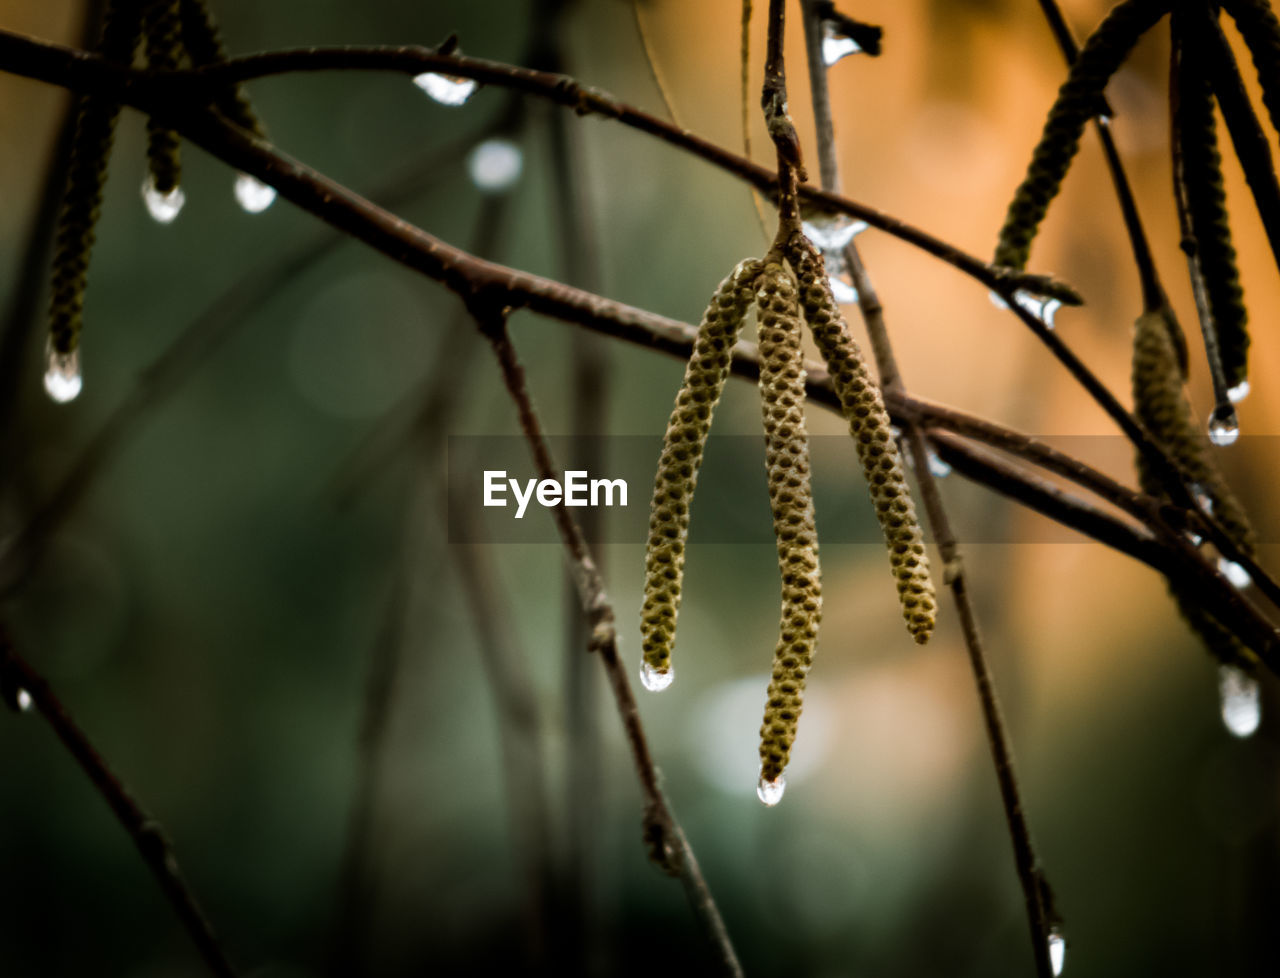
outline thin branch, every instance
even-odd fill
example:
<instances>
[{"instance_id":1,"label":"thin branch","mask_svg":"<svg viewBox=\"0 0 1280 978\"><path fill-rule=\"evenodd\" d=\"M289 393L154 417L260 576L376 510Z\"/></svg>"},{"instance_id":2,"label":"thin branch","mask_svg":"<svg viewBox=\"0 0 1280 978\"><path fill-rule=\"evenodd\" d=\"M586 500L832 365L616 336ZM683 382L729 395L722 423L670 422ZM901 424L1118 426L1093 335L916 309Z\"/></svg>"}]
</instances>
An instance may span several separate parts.
<instances>
[{"instance_id":1,"label":"thin branch","mask_svg":"<svg viewBox=\"0 0 1280 978\"><path fill-rule=\"evenodd\" d=\"M742 970L718 909L703 878L695 856L663 792L626 672L618 654L614 612L602 579L576 521L562 503L551 509L579 594L581 606L591 632L589 648L601 656L631 751L645 802L645 836L650 846L651 856L667 872L679 878L726 975L742 976ZM505 383L515 405L540 478L551 479L556 471L526 384L524 372L506 330L505 310L479 297L473 306L476 322L494 349Z\"/></svg>"},{"instance_id":2,"label":"thin branch","mask_svg":"<svg viewBox=\"0 0 1280 978\"><path fill-rule=\"evenodd\" d=\"M922 500L943 564L945 577L959 616L1012 845L1017 873L1023 892L1038 978L1054 978L1048 952L1049 923L1045 899L1049 887L1041 872L1024 813L1008 732L986 657L985 648L969 592L963 559L936 480L928 463L929 454L919 425L909 423L902 432L914 466ZM824 187L838 190L838 174L826 68L821 52L821 16L814 0L803 0L807 53ZM878 363L882 387L900 391L904 386L880 302L852 239L843 252Z\"/></svg>"},{"instance_id":3,"label":"thin branch","mask_svg":"<svg viewBox=\"0 0 1280 978\"><path fill-rule=\"evenodd\" d=\"M0 688L12 692L15 700L25 693L81 768L129 836L212 973L223 978L234 978L238 973L229 961L195 895L187 883L162 825L146 812L130 794L74 721L45 678L17 653L4 626L0 623Z\"/></svg>"},{"instance_id":4,"label":"thin branch","mask_svg":"<svg viewBox=\"0 0 1280 978\"><path fill-rule=\"evenodd\" d=\"M597 114L666 141L742 179L769 196L776 189L777 173L566 76L416 47L364 47L299 49L253 55L191 71L166 73L131 70L107 63L95 56L0 29L0 70L79 91L99 91L119 98L122 103L163 118L164 124L195 140L187 127L193 106L207 107L206 91L217 90L233 80L247 80L294 71L365 70L415 75L429 70L459 76L545 98L582 114ZM905 241L955 267L990 289L1025 287L1035 292L1050 287L1079 303L1079 296L1066 284L1045 276L998 268L910 224L867 205L804 185L799 191L801 199L815 210L848 214Z\"/></svg>"}]
</instances>

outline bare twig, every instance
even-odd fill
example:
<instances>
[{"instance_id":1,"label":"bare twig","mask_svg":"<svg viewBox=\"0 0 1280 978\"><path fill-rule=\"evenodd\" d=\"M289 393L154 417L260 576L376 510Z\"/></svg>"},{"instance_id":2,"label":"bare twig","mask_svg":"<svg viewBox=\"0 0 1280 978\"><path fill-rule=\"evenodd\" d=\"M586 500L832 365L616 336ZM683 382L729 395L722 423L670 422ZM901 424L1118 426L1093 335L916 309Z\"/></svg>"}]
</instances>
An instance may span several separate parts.
<instances>
[{"instance_id":1,"label":"bare twig","mask_svg":"<svg viewBox=\"0 0 1280 978\"><path fill-rule=\"evenodd\" d=\"M653 859L683 882L689 901L705 930L724 974L741 976L742 971L725 926L689 844L663 792L624 667L618 653L614 613L603 582L578 525L563 503L551 509L579 594L581 606L591 632L590 649L599 654L613 692L645 800L645 835ZM506 330L504 309L479 296L471 306L479 326L492 345L540 478L554 478L555 468L526 384L525 375Z\"/></svg>"},{"instance_id":2,"label":"bare twig","mask_svg":"<svg viewBox=\"0 0 1280 978\"><path fill-rule=\"evenodd\" d=\"M982 712L987 737L1014 852L1015 864L1022 889L1031 933L1033 954L1039 978L1053 978L1048 952L1049 924L1045 902L1048 886L1042 874L1027 825L1006 725L987 661L985 648L970 595L962 556L936 480L928 462L929 454L920 427L912 422L901 429L912 460L927 517L943 563L945 578L956 606ZM838 174L826 68L821 52L821 13L815 0L803 0L807 54L824 188L838 190ZM883 388L904 389L880 302L855 245L851 239L843 252L876 358Z\"/></svg>"},{"instance_id":3,"label":"bare twig","mask_svg":"<svg viewBox=\"0 0 1280 978\"><path fill-rule=\"evenodd\" d=\"M7 629L0 623L0 688L13 691L17 699L24 692L89 779L133 842L212 973L223 978L235 978L237 972L230 962L192 890L186 881L162 825L146 812L123 785L72 718L45 678L14 650Z\"/></svg>"}]
</instances>

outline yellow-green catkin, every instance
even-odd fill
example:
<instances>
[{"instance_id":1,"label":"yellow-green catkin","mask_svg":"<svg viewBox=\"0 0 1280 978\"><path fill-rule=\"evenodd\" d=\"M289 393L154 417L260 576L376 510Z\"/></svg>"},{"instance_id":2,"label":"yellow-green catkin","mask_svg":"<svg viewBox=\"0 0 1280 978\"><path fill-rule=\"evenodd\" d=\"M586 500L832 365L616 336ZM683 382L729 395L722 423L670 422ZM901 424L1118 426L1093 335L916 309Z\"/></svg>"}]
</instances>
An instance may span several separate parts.
<instances>
[{"instance_id":1,"label":"yellow-green catkin","mask_svg":"<svg viewBox=\"0 0 1280 978\"><path fill-rule=\"evenodd\" d=\"M1245 553L1254 555L1258 541L1246 515L1214 463L1211 448L1200 425L1195 423L1183 390L1182 377L1169 324L1162 311L1145 312L1136 322L1132 378L1135 412L1141 422L1179 466L1194 490L1204 499L1214 518ZM1183 617L1213 655L1224 663L1253 669L1257 657L1205 610L1194 595L1172 585L1170 590ZM1144 491L1161 498L1169 498L1161 482L1139 454L1137 462L1140 483Z\"/></svg>"},{"instance_id":2,"label":"yellow-green catkin","mask_svg":"<svg viewBox=\"0 0 1280 978\"><path fill-rule=\"evenodd\" d=\"M643 659L648 671L661 674L669 673L680 601L685 553L692 499L714 411L728 376L734 347L755 296L755 282L762 264L753 259L741 262L719 286L705 311L666 432L653 494L646 557L646 580L641 622Z\"/></svg>"},{"instance_id":3,"label":"yellow-green catkin","mask_svg":"<svg viewBox=\"0 0 1280 978\"><path fill-rule=\"evenodd\" d=\"M218 27L205 0L179 0L183 45L194 67L224 63L227 58ZM233 84L215 100L217 107L230 122L260 137L265 136L265 130L240 84Z\"/></svg>"},{"instance_id":4,"label":"yellow-green catkin","mask_svg":"<svg viewBox=\"0 0 1280 978\"><path fill-rule=\"evenodd\" d=\"M152 70L171 71L179 68L182 54L182 41L180 33L179 0L145 0L143 27L147 65ZM180 178L180 144L177 133L160 125L155 119L149 119L147 126L148 141L147 154L152 183L159 193L167 195L177 188Z\"/></svg>"},{"instance_id":5,"label":"yellow-green catkin","mask_svg":"<svg viewBox=\"0 0 1280 978\"><path fill-rule=\"evenodd\" d=\"M766 467L781 578L781 620L760 741L761 783L776 783L787 765L802 707L805 681L813 660L821 614L821 589L817 537L810 477L809 443L804 419L805 377L801 350L802 324L796 280L780 260L768 262L760 277L758 296L760 375L759 384L766 441Z\"/></svg>"},{"instance_id":6,"label":"yellow-green catkin","mask_svg":"<svg viewBox=\"0 0 1280 978\"><path fill-rule=\"evenodd\" d=\"M1099 114L1105 84L1123 62L1139 37L1169 10L1168 0L1124 0L1113 8L1086 42L1062 86L1048 117L1028 170L1009 207L994 258L995 264L1021 269L1026 265L1032 241L1075 156L1083 130L1089 119Z\"/></svg>"},{"instance_id":7,"label":"yellow-green catkin","mask_svg":"<svg viewBox=\"0 0 1280 978\"><path fill-rule=\"evenodd\" d=\"M80 98L65 193L56 229L52 268L49 325L49 341L52 351L64 355L74 352L79 345L88 268L95 237L95 226L100 214L103 190L120 104L93 93ZM120 64L131 65L139 38L140 16L137 0L112 0L107 9L98 51L105 60Z\"/></svg>"},{"instance_id":8,"label":"yellow-green catkin","mask_svg":"<svg viewBox=\"0 0 1280 978\"><path fill-rule=\"evenodd\" d=\"M879 390L871 376L860 349L849 334L841 312L832 295L823 261L806 238L793 240L790 257L798 276L802 309L829 372L851 432L885 540L907 629L919 645L928 642L936 619L936 597L920 528L890 419Z\"/></svg>"}]
</instances>

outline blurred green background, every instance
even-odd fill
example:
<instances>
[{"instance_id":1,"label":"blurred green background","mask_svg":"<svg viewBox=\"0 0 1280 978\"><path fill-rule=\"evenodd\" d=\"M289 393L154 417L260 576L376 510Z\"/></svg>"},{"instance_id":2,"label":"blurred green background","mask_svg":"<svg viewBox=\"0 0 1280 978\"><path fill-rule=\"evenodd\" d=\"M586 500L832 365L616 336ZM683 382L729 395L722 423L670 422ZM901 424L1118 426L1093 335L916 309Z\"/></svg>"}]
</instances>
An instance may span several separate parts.
<instances>
[{"instance_id":1,"label":"blurred green background","mask_svg":"<svg viewBox=\"0 0 1280 978\"><path fill-rule=\"evenodd\" d=\"M40 322L26 346L5 457L0 538L16 533L58 486L157 359L230 287L264 274L272 287L213 321L219 340L125 422L112 452L3 607L18 647L43 672L126 784L161 822L232 957L254 977L514 973L707 974L712 966L680 888L645 860L639 793L612 702L594 670L598 776L570 803L575 737L568 710L569 623L560 548L549 544L478 547L492 569L490 623L506 629L530 679L537 723L506 777L494 694L441 510L446 435L513 434L516 419L488 355L445 290L345 241L282 201L257 217L234 206L231 170L190 147L183 158L187 207L171 227L153 224L142 205L144 122L126 111L120 126L87 294L83 395L67 407L44 398ZM697 544L747 506L767 515L762 465L758 480L697 501L681 625L678 683L661 697L637 690L656 759L749 974L1002 976L1032 973L1020 892L955 616L946 600L935 642L919 650L903 630L879 546L824 545L826 616L785 802L770 810L755 801L756 735L776 629L776 569L771 545ZM1280 864L1275 710L1251 741L1232 741L1217 722L1215 667L1181 626L1153 573L1086 542L968 546L968 564L1016 749L1030 823L1066 923L1068 976L1280 974L1273 934ZM1063 71L1036 4L1012 0L877 2L845 6L887 30L884 58L849 58L831 71L847 192L987 255ZM0 975L185 976L205 971L125 834L37 716L0 716ZM483 88L461 109L434 104L400 75L340 73L279 77L251 84L253 101L279 147L380 201L447 241L469 247L488 199L467 178L467 153L508 110L506 93ZM715 170L629 129L569 115L603 294L692 322L721 276L766 243L746 189ZM860 239L912 390L1042 435L1111 435L1104 418L976 284L874 230ZM530 3L213 2L232 52L332 43L436 43L455 30L466 54L525 61L535 9ZM1140 305L1116 209L1092 134L1032 258L1082 288L1089 306L1059 314L1058 329L1119 393L1127 388L1129 326ZM737 3L648 0L642 12L683 126L739 147ZM1192 318L1169 190L1163 93L1167 36L1157 30L1112 85L1118 131L1165 276L1185 323ZM0 74L0 295L11 301L66 97L48 87ZM493 257L524 270L564 278L550 107L530 102L518 141L524 158ZM572 74L661 115L628 2L572 3L552 33ZM596 340L608 364L603 432L654 436L662 432L682 370L675 359ZM519 312L511 325L549 432L584 431L571 405L574 328ZM1269 327L1280 291L1240 174L1227 166L1253 321ZM611 543L601 551L630 672L638 663L642 546ZM1240 412L1246 435L1274 434L1280 409L1274 332L1255 332L1253 395ZM371 660L399 649L370 796L360 738ZM80 5L0 0L0 27L77 44ZM963 536L1034 521L953 477L944 484ZM817 472L818 519L872 522L851 458L842 469ZM529 924L534 739L550 813L540 931ZM1245 502L1274 520L1268 451L1224 460ZM753 435L759 426L755 391L734 381L717 415L717 432ZM411 421L443 356L449 417L418 433ZM793 106L807 153L813 152L798 28L789 37ZM343 874L360 796L371 800L357 876ZM1078 32L1097 23L1104 3L1066 4ZM288 277L274 263L311 247L318 255ZM1191 398L1207 414L1207 379L1195 361ZM840 434L838 418L812 411L813 432ZM764 43L757 16L753 80Z\"/></svg>"}]
</instances>

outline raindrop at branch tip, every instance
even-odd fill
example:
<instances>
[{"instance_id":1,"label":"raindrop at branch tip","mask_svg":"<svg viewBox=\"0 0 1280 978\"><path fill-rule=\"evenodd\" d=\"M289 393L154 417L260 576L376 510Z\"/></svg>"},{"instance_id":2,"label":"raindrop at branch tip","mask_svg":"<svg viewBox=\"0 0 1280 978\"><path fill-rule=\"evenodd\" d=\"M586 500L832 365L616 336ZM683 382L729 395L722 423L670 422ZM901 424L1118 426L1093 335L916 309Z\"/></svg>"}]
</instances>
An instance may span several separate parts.
<instances>
[{"instance_id":1,"label":"raindrop at branch tip","mask_svg":"<svg viewBox=\"0 0 1280 978\"><path fill-rule=\"evenodd\" d=\"M781 800L785 791L786 785L785 775L780 775L775 779L771 781L761 775L757 787L757 794L759 799L765 806L770 807L776 806Z\"/></svg>"},{"instance_id":2,"label":"raindrop at branch tip","mask_svg":"<svg viewBox=\"0 0 1280 978\"><path fill-rule=\"evenodd\" d=\"M1222 721L1229 733L1238 738L1248 738L1258 729L1261 719L1261 709L1260 688L1258 680L1236 666L1224 665L1219 668L1219 689Z\"/></svg>"},{"instance_id":3,"label":"raindrop at branch tip","mask_svg":"<svg viewBox=\"0 0 1280 978\"><path fill-rule=\"evenodd\" d=\"M29 712L32 708L34 704L31 694L25 689L19 688L15 696L17 708L20 712Z\"/></svg>"},{"instance_id":4,"label":"raindrop at branch tip","mask_svg":"<svg viewBox=\"0 0 1280 978\"><path fill-rule=\"evenodd\" d=\"M1250 385L1248 380L1244 380L1239 384L1229 389L1227 393L1229 401L1233 404L1239 404L1247 398L1250 392Z\"/></svg>"},{"instance_id":5,"label":"raindrop at branch tip","mask_svg":"<svg viewBox=\"0 0 1280 978\"><path fill-rule=\"evenodd\" d=\"M479 189L489 192L505 191L514 185L520 177L523 167L523 152L519 146L505 138L489 138L478 144L471 152L468 158L468 170L471 180Z\"/></svg>"},{"instance_id":6,"label":"raindrop at branch tip","mask_svg":"<svg viewBox=\"0 0 1280 978\"><path fill-rule=\"evenodd\" d=\"M1232 445L1237 441L1240 432L1237 417L1235 411L1229 407L1224 406L1214 410L1210 417L1208 427L1208 438L1216 446L1223 447Z\"/></svg>"},{"instance_id":7,"label":"raindrop at branch tip","mask_svg":"<svg viewBox=\"0 0 1280 978\"><path fill-rule=\"evenodd\" d=\"M473 79L430 72L425 72L414 77L413 83L434 100L445 106L455 107L463 105L477 89L478 83Z\"/></svg>"},{"instance_id":8,"label":"raindrop at branch tip","mask_svg":"<svg viewBox=\"0 0 1280 978\"><path fill-rule=\"evenodd\" d=\"M952 466L941 458L934 451L928 450L928 467L933 476L937 478L944 478L951 474L952 470Z\"/></svg>"},{"instance_id":9,"label":"raindrop at branch tip","mask_svg":"<svg viewBox=\"0 0 1280 978\"><path fill-rule=\"evenodd\" d=\"M242 209L249 214L258 214L270 207L277 197L277 191L272 187L245 173L239 173L236 178L234 186L234 193L237 201Z\"/></svg>"},{"instance_id":10,"label":"raindrop at branch tip","mask_svg":"<svg viewBox=\"0 0 1280 978\"><path fill-rule=\"evenodd\" d=\"M835 25L829 21L823 22L822 54L823 64L829 68L847 56L862 52L863 48L852 38L839 32Z\"/></svg>"},{"instance_id":11,"label":"raindrop at branch tip","mask_svg":"<svg viewBox=\"0 0 1280 978\"><path fill-rule=\"evenodd\" d=\"M858 300L858 292L852 285L839 276L831 275L829 279L829 284L834 300L839 304L856 304Z\"/></svg>"},{"instance_id":12,"label":"raindrop at branch tip","mask_svg":"<svg viewBox=\"0 0 1280 978\"><path fill-rule=\"evenodd\" d=\"M1055 926L1050 929L1048 940L1048 951L1052 972L1055 977L1061 975L1064 967L1066 941L1059 928Z\"/></svg>"},{"instance_id":13,"label":"raindrop at branch tip","mask_svg":"<svg viewBox=\"0 0 1280 978\"><path fill-rule=\"evenodd\" d=\"M1014 301L1022 308L1037 318L1051 331L1055 328L1054 319L1057 311L1062 305L1062 301L1056 298L1037 294L1025 289L1017 289L1014 294Z\"/></svg>"},{"instance_id":14,"label":"raindrop at branch tip","mask_svg":"<svg viewBox=\"0 0 1280 978\"><path fill-rule=\"evenodd\" d=\"M60 353L50 345L48 351L47 368L44 378L44 387L49 397L56 403L67 403L75 399L81 391L83 383L80 366L79 349L66 353Z\"/></svg>"},{"instance_id":15,"label":"raindrop at branch tip","mask_svg":"<svg viewBox=\"0 0 1280 978\"><path fill-rule=\"evenodd\" d=\"M1238 563L1230 560L1225 557L1220 557L1218 561L1218 569L1236 589L1243 589L1249 587L1252 583L1252 578L1248 571Z\"/></svg>"},{"instance_id":16,"label":"raindrop at branch tip","mask_svg":"<svg viewBox=\"0 0 1280 978\"><path fill-rule=\"evenodd\" d=\"M180 186L175 186L167 193L160 192L155 185L154 175L149 174L142 186L142 196L151 217L158 223L168 225L177 217L185 203L185 195Z\"/></svg>"},{"instance_id":17,"label":"raindrop at branch tip","mask_svg":"<svg viewBox=\"0 0 1280 978\"><path fill-rule=\"evenodd\" d=\"M670 668L664 671L658 671L646 661L641 664L640 675L641 682L645 689L652 692L659 692L669 687L675 679L674 670Z\"/></svg>"},{"instance_id":18,"label":"raindrop at branch tip","mask_svg":"<svg viewBox=\"0 0 1280 978\"><path fill-rule=\"evenodd\" d=\"M845 214L835 213L829 214L816 214L802 222L803 233L812 242L814 246L825 254L840 253L859 234L869 227L866 222L852 218Z\"/></svg>"}]
</instances>

